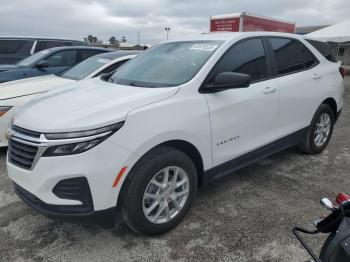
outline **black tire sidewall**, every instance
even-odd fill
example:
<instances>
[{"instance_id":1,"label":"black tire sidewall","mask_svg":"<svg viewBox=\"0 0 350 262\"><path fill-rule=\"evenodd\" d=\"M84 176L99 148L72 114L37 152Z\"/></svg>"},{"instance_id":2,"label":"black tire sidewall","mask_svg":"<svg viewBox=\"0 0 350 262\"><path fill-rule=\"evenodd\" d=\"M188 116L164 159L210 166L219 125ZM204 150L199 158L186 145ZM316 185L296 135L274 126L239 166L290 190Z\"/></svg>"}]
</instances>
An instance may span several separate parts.
<instances>
[{"instance_id":1,"label":"black tire sidewall","mask_svg":"<svg viewBox=\"0 0 350 262\"><path fill-rule=\"evenodd\" d=\"M317 153L315 154L322 152L327 146L331 138L333 131L335 120L334 113L330 106L326 105L327 104L322 104L318 109L315 114L312 121L309 129L308 144L309 149L311 153ZM330 117L331 123L330 130L329 134L325 143L320 147L317 146L314 140L314 135L316 128L316 126L320 116L325 113L327 113Z\"/></svg>"},{"instance_id":2,"label":"black tire sidewall","mask_svg":"<svg viewBox=\"0 0 350 262\"><path fill-rule=\"evenodd\" d=\"M168 147L160 147L148 153L132 168L125 185L122 196L122 210L124 219L127 225L137 232L153 235L163 234L178 225L187 213L192 204L197 191L197 171L195 166L189 157L182 152L176 149ZM169 166L177 166L183 169L187 173L189 181L189 194L186 202L180 213L176 215L173 219L166 223L160 224L156 224L149 221L145 216L143 210L143 195L148 184L155 174L164 168Z\"/></svg>"}]
</instances>

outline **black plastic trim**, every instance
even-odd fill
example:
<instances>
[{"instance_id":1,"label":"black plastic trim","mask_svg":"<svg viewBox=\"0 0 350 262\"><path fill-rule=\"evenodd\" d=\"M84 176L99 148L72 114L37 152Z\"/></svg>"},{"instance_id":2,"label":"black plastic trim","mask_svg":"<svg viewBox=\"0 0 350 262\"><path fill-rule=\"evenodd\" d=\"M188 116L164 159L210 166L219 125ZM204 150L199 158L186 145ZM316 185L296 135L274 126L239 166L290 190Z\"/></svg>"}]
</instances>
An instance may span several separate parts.
<instances>
[{"instance_id":1,"label":"black plastic trim","mask_svg":"<svg viewBox=\"0 0 350 262\"><path fill-rule=\"evenodd\" d=\"M60 221L64 221L81 224L97 225L105 228L109 228L115 226L116 214L116 207L109 208L104 210L95 211L91 210L90 211L82 210L80 205L74 206L52 205L46 203L41 200L32 194L13 182L14 190L20 199L32 208L38 212L51 219Z\"/></svg>"},{"instance_id":2,"label":"black plastic trim","mask_svg":"<svg viewBox=\"0 0 350 262\"><path fill-rule=\"evenodd\" d=\"M271 155L283 150L301 143L305 140L309 127L306 127L298 131L285 137L271 143L248 153L237 158L230 160L229 161L212 168L204 172L203 179L203 185L206 186L213 180L217 179L223 176L227 175L252 163L265 158Z\"/></svg>"}]
</instances>

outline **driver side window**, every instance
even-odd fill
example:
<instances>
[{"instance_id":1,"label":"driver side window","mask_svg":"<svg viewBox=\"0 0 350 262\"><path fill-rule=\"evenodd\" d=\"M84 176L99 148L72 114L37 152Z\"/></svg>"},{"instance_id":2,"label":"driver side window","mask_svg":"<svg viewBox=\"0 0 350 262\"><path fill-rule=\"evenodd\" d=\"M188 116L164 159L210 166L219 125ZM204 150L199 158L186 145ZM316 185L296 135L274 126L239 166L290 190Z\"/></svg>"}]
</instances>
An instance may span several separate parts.
<instances>
[{"instance_id":1,"label":"driver side window","mask_svg":"<svg viewBox=\"0 0 350 262\"><path fill-rule=\"evenodd\" d=\"M77 52L78 51L72 50L66 50L64 51L60 51L56 53L53 54L46 59L48 61L49 67L68 67L72 66L76 64Z\"/></svg>"},{"instance_id":2,"label":"driver side window","mask_svg":"<svg viewBox=\"0 0 350 262\"><path fill-rule=\"evenodd\" d=\"M208 83L213 83L216 77L219 73L228 72L232 72L248 74L251 76L251 81L256 81L264 79L268 77L268 74L266 56L262 40L257 38L245 40L233 45L223 56L219 61L215 67L209 79Z\"/></svg>"}]
</instances>

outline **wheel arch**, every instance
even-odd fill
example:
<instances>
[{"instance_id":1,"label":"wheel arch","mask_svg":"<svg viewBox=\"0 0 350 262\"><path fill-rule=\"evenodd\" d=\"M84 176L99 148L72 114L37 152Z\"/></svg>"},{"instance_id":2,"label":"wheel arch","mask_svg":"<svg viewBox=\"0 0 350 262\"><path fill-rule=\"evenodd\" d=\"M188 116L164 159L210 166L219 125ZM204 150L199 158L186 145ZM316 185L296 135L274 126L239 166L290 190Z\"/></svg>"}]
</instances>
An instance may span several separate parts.
<instances>
[{"instance_id":1,"label":"wheel arch","mask_svg":"<svg viewBox=\"0 0 350 262\"><path fill-rule=\"evenodd\" d=\"M197 170L197 176L198 188L202 187L203 183L203 179L204 169L203 160L202 156L197 148L191 143L187 141L183 140L169 140L164 142L163 142L153 147L143 154L136 162L131 169L132 170L133 168L142 158L144 156L153 150L154 150L159 147L164 146L171 147L176 149L186 154L193 162ZM119 204L123 195L123 191L127 188L128 180L132 178L128 175L122 185L119 194L122 197L118 197L117 202L117 206L119 206Z\"/></svg>"},{"instance_id":2,"label":"wheel arch","mask_svg":"<svg viewBox=\"0 0 350 262\"><path fill-rule=\"evenodd\" d=\"M330 97L326 99L321 103L324 104L329 105L331 108L334 114L334 117L338 116L337 115L338 110L336 100L334 98Z\"/></svg>"},{"instance_id":3,"label":"wheel arch","mask_svg":"<svg viewBox=\"0 0 350 262\"><path fill-rule=\"evenodd\" d=\"M203 159L198 149L191 143L187 141L183 140L172 140L161 143L159 146L166 146L175 148L180 151L184 153L192 160L195 165L197 170L198 182L198 186L202 188L203 182L203 176L204 170Z\"/></svg>"}]
</instances>

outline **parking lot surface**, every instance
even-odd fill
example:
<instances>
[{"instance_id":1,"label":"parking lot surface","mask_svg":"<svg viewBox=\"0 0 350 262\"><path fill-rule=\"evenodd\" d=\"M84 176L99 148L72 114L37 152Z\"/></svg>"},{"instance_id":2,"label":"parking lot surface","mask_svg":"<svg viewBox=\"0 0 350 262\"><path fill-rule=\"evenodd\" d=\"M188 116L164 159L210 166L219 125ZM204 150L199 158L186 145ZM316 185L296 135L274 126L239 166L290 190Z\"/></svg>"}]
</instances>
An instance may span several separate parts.
<instances>
[{"instance_id":1,"label":"parking lot surface","mask_svg":"<svg viewBox=\"0 0 350 262\"><path fill-rule=\"evenodd\" d=\"M153 238L137 235L121 224L111 231L89 226L76 225L52 221L37 213L20 201L13 193L12 184L7 175L5 162L6 150L0 150L0 261L233 261L237 262L270 261L304 261L309 258L292 234L290 229L295 225L311 225L311 221L327 212L319 207L319 199L323 196L334 197L337 192L342 191L350 193L350 107L350 77L346 78L345 107L334 131L333 137L327 149L320 155L314 156L304 155L295 149L289 149L241 170L212 184L207 190L200 192L193 207L182 223L174 230L163 236ZM308 238L315 249L319 249L325 237Z\"/></svg>"}]
</instances>

